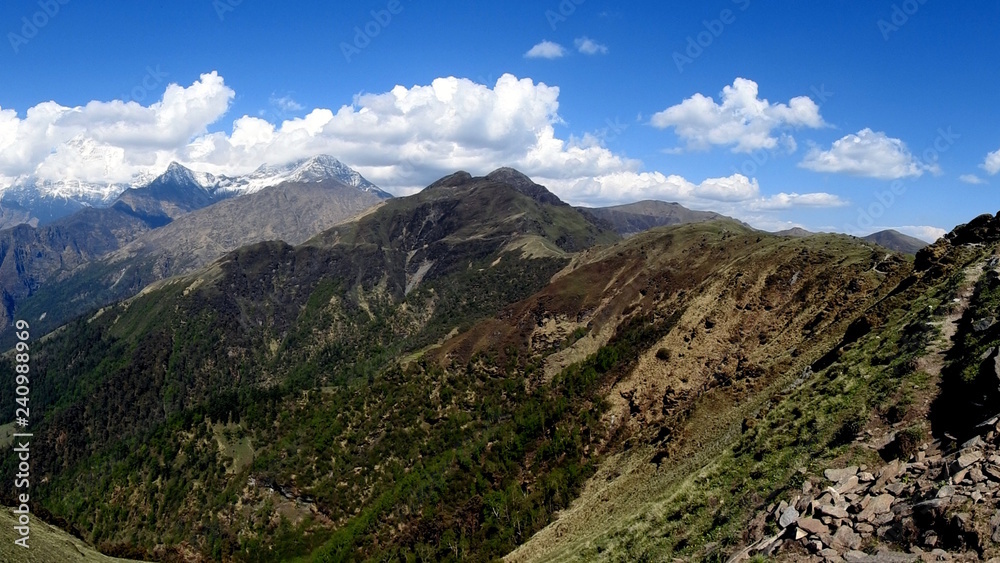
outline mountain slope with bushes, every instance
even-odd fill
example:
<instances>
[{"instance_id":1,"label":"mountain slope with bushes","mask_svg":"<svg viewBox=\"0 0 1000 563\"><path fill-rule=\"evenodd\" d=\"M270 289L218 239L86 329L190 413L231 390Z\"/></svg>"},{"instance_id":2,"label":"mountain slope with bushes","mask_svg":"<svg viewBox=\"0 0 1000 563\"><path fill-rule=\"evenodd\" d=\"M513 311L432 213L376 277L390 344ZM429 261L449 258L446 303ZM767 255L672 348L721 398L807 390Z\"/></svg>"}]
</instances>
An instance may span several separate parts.
<instances>
[{"instance_id":1,"label":"mountain slope with bushes","mask_svg":"<svg viewBox=\"0 0 1000 563\"><path fill-rule=\"evenodd\" d=\"M926 442L965 439L994 404L995 317L992 283L1000 220L984 215L911 258L845 235L780 238L726 219L655 228L622 240L604 221L570 207L517 171L504 168L482 178L456 172L413 196L393 199L296 246L272 241L241 247L201 270L155 283L135 297L74 321L37 343L33 358L36 435L50 446L37 459L39 509L108 554L168 561L399 560L440 561L727 560L782 532L771 511L827 468L851 464L878 469ZM10 386L0 386L0 405L11 405ZM779 558L808 554L777 551Z\"/></svg>"}]
</instances>

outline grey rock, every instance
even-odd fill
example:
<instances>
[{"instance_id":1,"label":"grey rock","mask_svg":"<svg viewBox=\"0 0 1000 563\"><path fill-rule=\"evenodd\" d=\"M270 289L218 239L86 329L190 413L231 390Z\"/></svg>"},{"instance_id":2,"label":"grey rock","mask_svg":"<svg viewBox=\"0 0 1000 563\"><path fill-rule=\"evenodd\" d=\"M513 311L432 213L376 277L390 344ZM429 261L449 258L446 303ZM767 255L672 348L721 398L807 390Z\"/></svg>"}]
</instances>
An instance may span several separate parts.
<instances>
[{"instance_id":1,"label":"grey rock","mask_svg":"<svg viewBox=\"0 0 1000 563\"><path fill-rule=\"evenodd\" d=\"M845 519L849 518L850 515L846 509L840 507L828 505L820 505L816 511L819 515L826 515L834 518Z\"/></svg>"},{"instance_id":2,"label":"grey rock","mask_svg":"<svg viewBox=\"0 0 1000 563\"><path fill-rule=\"evenodd\" d=\"M865 523L857 523L854 530L863 535L872 535L875 531L875 527L869 524Z\"/></svg>"},{"instance_id":3,"label":"grey rock","mask_svg":"<svg viewBox=\"0 0 1000 563\"><path fill-rule=\"evenodd\" d=\"M936 496L939 499L947 498L952 497L956 494L956 490L954 486L947 485L940 488Z\"/></svg>"},{"instance_id":4,"label":"grey rock","mask_svg":"<svg viewBox=\"0 0 1000 563\"><path fill-rule=\"evenodd\" d=\"M858 519L862 521L873 521L878 516L889 512L895 499L891 494L883 494L872 499L862 512L858 515Z\"/></svg>"},{"instance_id":5,"label":"grey rock","mask_svg":"<svg viewBox=\"0 0 1000 563\"><path fill-rule=\"evenodd\" d=\"M786 501L781 501L778 506L768 511L772 513L772 515L775 520L779 520L783 514L789 506Z\"/></svg>"},{"instance_id":6,"label":"grey rock","mask_svg":"<svg viewBox=\"0 0 1000 563\"><path fill-rule=\"evenodd\" d=\"M828 469L824 472L824 476L829 480L835 483L839 484L845 481L849 478L857 475L859 469L856 465L841 469Z\"/></svg>"},{"instance_id":7,"label":"grey rock","mask_svg":"<svg viewBox=\"0 0 1000 563\"><path fill-rule=\"evenodd\" d=\"M848 526L844 525L837 530L832 539L833 542L831 546L842 551L851 550L855 550L861 547L862 541L861 537Z\"/></svg>"},{"instance_id":8,"label":"grey rock","mask_svg":"<svg viewBox=\"0 0 1000 563\"><path fill-rule=\"evenodd\" d=\"M875 517L873 524L879 527L889 524L896 520L897 516L893 513L885 513Z\"/></svg>"},{"instance_id":9,"label":"grey rock","mask_svg":"<svg viewBox=\"0 0 1000 563\"><path fill-rule=\"evenodd\" d=\"M786 528L791 525L796 523L798 520L800 515L798 511L793 507L787 507L781 515L779 519L779 526L782 528Z\"/></svg>"},{"instance_id":10,"label":"grey rock","mask_svg":"<svg viewBox=\"0 0 1000 563\"><path fill-rule=\"evenodd\" d=\"M976 448L980 448L984 446L984 442L980 436L976 436L961 445L961 449L964 450Z\"/></svg>"},{"instance_id":11,"label":"grey rock","mask_svg":"<svg viewBox=\"0 0 1000 563\"><path fill-rule=\"evenodd\" d=\"M843 495L851 493L859 489L859 478L855 475L847 478L843 481L839 483L836 487L837 492Z\"/></svg>"},{"instance_id":12,"label":"grey rock","mask_svg":"<svg viewBox=\"0 0 1000 563\"><path fill-rule=\"evenodd\" d=\"M882 549L874 556L875 558L874 563L912 563L920 560L920 556L917 554L910 554L897 552L886 549Z\"/></svg>"},{"instance_id":13,"label":"grey rock","mask_svg":"<svg viewBox=\"0 0 1000 563\"><path fill-rule=\"evenodd\" d=\"M889 493L895 496L900 496L907 487L904 483L894 483L885 487L885 490Z\"/></svg>"},{"instance_id":14,"label":"grey rock","mask_svg":"<svg viewBox=\"0 0 1000 563\"><path fill-rule=\"evenodd\" d=\"M844 560L850 563L912 563L920 560L919 554L906 554L887 550L883 550L874 555L870 555L866 553L854 550L844 554Z\"/></svg>"},{"instance_id":15,"label":"grey rock","mask_svg":"<svg viewBox=\"0 0 1000 563\"><path fill-rule=\"evenodd\" d=\"M973 323L973 330L977 332L983 332L987 330L997 323L995 317L986 317L988 318L981 319Z\"/></svg>"}]
</instances>

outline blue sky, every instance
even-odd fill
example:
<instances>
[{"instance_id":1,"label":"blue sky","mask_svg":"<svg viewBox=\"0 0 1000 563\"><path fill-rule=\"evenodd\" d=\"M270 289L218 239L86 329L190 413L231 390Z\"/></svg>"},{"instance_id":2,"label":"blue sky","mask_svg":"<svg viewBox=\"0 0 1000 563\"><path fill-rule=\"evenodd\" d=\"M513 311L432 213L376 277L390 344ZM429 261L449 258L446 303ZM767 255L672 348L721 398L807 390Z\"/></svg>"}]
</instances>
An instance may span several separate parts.
<instances>
[{"instance_id":1,"label":"blue sky","mask_svg":"<svg viewBox=\"0 0 1000 563\"><path fill-rule=\"evenodd\" d=\"M600 205L653 197L732 214L759 227L867 232L891 226L928 239L979 214L1000 210L1000 112L995 101L1000 80L1000 2L947 3L940 0L633 2L589 0L483 2L380 0L344 3L243 0L109 1L97 5L79 0L9 0L0 11L0 182L30 175L116 181L146 169L156 171L173 159L206 171L238 174L262 164L329 152L396 194L406 194L459 167L479 175L504 164L518 166L571 203Z\"/></svg>"}]
</instances>

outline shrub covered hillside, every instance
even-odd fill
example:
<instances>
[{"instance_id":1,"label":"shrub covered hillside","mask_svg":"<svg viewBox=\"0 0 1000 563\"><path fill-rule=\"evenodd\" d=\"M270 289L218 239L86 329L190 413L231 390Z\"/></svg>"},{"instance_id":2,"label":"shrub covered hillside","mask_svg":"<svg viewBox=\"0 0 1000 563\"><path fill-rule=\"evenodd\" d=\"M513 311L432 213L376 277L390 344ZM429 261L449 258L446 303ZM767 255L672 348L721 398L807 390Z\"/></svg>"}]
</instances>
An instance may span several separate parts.
<instances>
[{"instance_id":1,"label":"shrub covered hillside","mask_svg":"<svg viewBox=\"0 0 1000 563\"><path fill-rule=\"evenodd\" d=\"M996 331L1000 220L985 214L917 254L912 273L904 266L901 276L882 277L888 269L878 264L868 275L885 279L879 297L860 307L835 339L818 342L810 352L799 346L788 351L799 360L780 367L773 384L740 401L722 401L719 394L705 393L695 399L687 420L669 439L682 455L665 455L655 446L640 443L606 459L570 510L506 559L510 561L656 561L674 558L720 561L757 559L879 561L984 560L1000 556L994 478L987 471L998 434L982 424L998 413L995 358L1000 336ZM859 287L851 281L839 288L846 294ZM652 349L647 352L648 362L663 361ZM679 355L677 346L671 348L668 365ZM649 427L644 436L665 430ZM659 372L671 382L668 367Z\"/></svg>"}]
</instances>

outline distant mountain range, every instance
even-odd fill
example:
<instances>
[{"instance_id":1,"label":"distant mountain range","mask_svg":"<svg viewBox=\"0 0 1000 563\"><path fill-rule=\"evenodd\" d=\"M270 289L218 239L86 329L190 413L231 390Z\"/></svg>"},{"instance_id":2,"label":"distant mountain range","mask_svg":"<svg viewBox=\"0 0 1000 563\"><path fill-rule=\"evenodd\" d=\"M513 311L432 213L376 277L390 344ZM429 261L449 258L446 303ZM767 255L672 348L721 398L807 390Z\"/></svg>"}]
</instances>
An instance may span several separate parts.
<instances>
[{"instance_id":1,"label":"distant mountain range","mask_svg":"<svg viewBox=\"0 0 1000 563\"><path fill-rule=\"evenodd\" d=\"M334 158L321 156L278 167L262 167L247 177L223 179L195 172L175 163L143 187L125 189L111 204L103 207L82 207L77 212L38 226L23 224L0 231L0 294L5 318L10 321L17 312L41 320L41 326L56 327L73 315L135 293L149 283L200 266L237 247L264 240L281 240L297 243L392 196Z\"/></svg>"},{"instance_id":2,"label":"distant mountain range","mask_svg":"<svg viewBox=\"0 0 1000 563\"><path fill-rule=\"evenodd\" d=\"M156 176L145 174L136 176L129 182L94 183L75 180L41 180L30 176L18 179L11 185L0 188L0 229L26 223L35 226L49 224L87 207L103 208L112 206L124 198L127 203L131 197L150 193L142 191L148 188L161 191L177 190L177 186L199 186L201 191L186 193L188 211L231 197L255 193L266 188L289 183L313 183L333 179L360 190L385 198L389 195L332 156L321 155L280 165L263 165L251 173L238 176L215 175L191 170L178 163L171 163L163 174Z\"/></svg>"},{"instance_id":3,"label":"distant mountain range","mask_svg":"<svg viewBox=\"0 0 1000 563\"><path fill-rule=\"evenodd\" d=\"M916 255L918 251L928 246L929 243L917 238L903 234L895 230L891 229L877 232L861 238L888 249L906 254Z\"/></svg>"},{"instance_id":4,"label":"distant mountain range","mask_svg":"<svg viewBox=\"0 0 1000 563\"><path fill-rule=\"evenodd\" d=\"M656 227L700 222L728 218L718 213L690 210L677 203L669 203L660 201L646 200L634 203L601 208L590 208L582 207L578 209L610 224L616 232L624 236L630 236Z\"/></svg>"},{"instance_id":5,"label":"distant mountain range","mask_svg":"<svg viewBox=\"0 0 1000 563\"><path fill-rule=\"evenodd\" d=\"M878 245L889 250L915 256L919 250L928 246L930 243L924 241L901 233L895 230L889 229L876 232L861 238L867 241ZM779 236L798 238L808 237L817 234L802 228L797 227L790 229L773 233Z\"/></svg>"}]
</instances>

